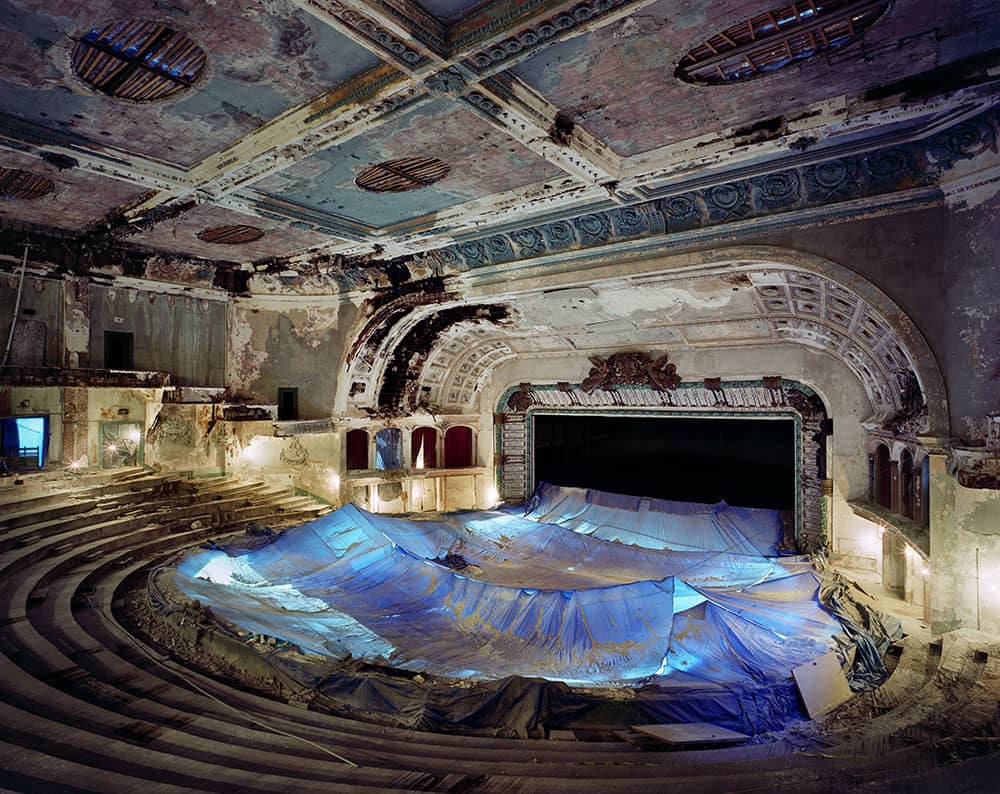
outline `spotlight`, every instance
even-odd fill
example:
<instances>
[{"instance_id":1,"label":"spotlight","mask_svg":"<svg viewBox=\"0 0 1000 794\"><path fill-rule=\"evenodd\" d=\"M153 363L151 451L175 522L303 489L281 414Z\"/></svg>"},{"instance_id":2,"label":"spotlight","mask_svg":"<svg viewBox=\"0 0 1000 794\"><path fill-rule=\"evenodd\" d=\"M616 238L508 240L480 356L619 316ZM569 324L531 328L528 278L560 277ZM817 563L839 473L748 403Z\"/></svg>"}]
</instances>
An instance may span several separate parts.
<instances>
[{"instance_id":1,"label":"spotlight","mask_svg":"<svg viewBox=\"0 0 1000 794\"><path fill-rule=\"evenodd\" d=\"M335 472L331 472L328 476L327 481L327 485L330 489L335 491L339 490L340 486L340 479L339 475Z\"/></svg>"},{"instance_id":2,"label":"spotlight","mask_svg":"<svg viewBox=\"0 0 1000 794\"><path fill-rule=\"evenodd\" d=\"M129 432L128 436L129 440L135 443L139 442L141 437L140 430L134 429Z\"/></svg>"},{"instance_id":3,"label":"spotlight","mask_svg":"<svg viewBox=\"0 0 1000 794\"><path fill-rule=\"evenodd\" d=\"M117 452L118 448L116 444L115 443L111 443L106 446L106 450L109 452L113 453Z\"/></svg>"}]
</instances>

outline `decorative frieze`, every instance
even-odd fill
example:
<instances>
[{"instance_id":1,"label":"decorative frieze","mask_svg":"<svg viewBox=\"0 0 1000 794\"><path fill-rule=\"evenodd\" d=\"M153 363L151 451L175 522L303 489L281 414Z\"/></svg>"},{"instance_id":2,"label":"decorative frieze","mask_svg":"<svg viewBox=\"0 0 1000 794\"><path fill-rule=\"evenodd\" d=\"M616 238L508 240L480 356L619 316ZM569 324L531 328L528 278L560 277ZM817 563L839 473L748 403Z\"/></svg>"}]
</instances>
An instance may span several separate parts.
<instances>
[{"instance_id":1,"label":"decorative frieze","mask_svg":"<svg viewBox=\"0 0 1000 794\"><path fill-rule=\"evenodd\" d=\"M629 207L605 210L450 245L421 255L420 260L440 272L451 270L463 271L605 244L611 239L624 241L715 226L773 214L936 185L943 173L958 162L996 149L1000 119L1000 109L994 108L953 128L918 141L893 146L812 165L802 166L646 201ZM462 98L484 113L499 115L504 110L490 99L475 91Z\"/></svg>"}]
</instances>

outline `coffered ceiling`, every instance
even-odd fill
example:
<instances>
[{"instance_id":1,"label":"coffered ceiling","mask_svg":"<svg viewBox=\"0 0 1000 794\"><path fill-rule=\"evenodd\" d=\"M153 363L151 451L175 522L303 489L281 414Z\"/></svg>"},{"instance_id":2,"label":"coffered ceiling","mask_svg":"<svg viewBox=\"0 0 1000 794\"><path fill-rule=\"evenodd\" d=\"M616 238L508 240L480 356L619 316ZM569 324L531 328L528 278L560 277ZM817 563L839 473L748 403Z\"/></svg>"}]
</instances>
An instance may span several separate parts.
<instances>
[{"instance_id":1,"label":"coffered ceiling","mask_svg":"<svg viewBox=\"0 0 1000 794\"><path fill-rule=\"evenodd\" d=\"M1000 19L983 0L895 2L858 38L750 79L712 86L687 83L674 73L687 52L745 19L794 10L803 25L823 4L689 0L486 1L438 0L258 0L237 5L184 0L172 3L0 0L0 167L48 176L56 189L40 198L0 200L0 221L9 242L42 229L87 234L90 245L123 244L175 255L233 262L284 275L286 286L309 274L309 289L324 289L319 273L361 262L423 257L435 271L447 270L457 245L487 246L481 261L492 262L488 242L520 256L515 232L570 222L629 209L642 216L649 202L720 186L739 193L736 181L935 139L962 124L979 123L978 139L940 160L931 155L877 179L871 195L939 184L957 159L978 157L996 143L996 51ZM134 52L111 53L112 44L90 32L135 20L149 21L187 37L206 57L198 78L159 101L138 102L104 94L73 70L80 47L90 46L114 68L155 70L176 56L139 41ZM438 162L445 176L400 192L369 192L354 182L367 166L410 159ZM246 225L263 232L258 239L236 244L210 243L198 235L217 227ZM622 218L607 221L605 241L632 229ZM771 213L793 208L765 194L757 209ZM810 206L844 200L833 192ZM569 248L588 245L586 233Z\"/></svg>"}]
</instances>

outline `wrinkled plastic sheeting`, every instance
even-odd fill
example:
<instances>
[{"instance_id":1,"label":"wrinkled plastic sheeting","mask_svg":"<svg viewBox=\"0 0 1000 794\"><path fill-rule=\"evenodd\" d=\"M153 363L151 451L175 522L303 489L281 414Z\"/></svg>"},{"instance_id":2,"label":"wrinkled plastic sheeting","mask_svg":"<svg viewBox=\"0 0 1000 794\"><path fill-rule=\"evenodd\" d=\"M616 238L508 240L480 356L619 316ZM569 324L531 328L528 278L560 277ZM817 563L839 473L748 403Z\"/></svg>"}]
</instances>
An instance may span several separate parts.
<instances>
[{"instance_id":1,"label":"wrinkled plastic sheeting","mask_svg":"<svg viewBox=\"0 0 1000 794\"><path fill-rule=\"evenodd\" d=\"M637 497L579 488L573 488L540 483L522 515L536 521L554 524L605 540L654 549L682 551L715 551L754 556L777 556L783 537L783 525L779 511L753 508L732 507L723 502L714 505ZM511 512L522 513L521 508L512 508Z\"/></svg>"},{"instance_id":2,"label":"wrinkled plastic sheeting","mask_svg":"<svg viewBox=\"0 0 1000 794\"><path fill-rule=\"evenodd\" d=\"M721 655L711 661L720 672L710 680L741 681L748 675L737 650L758 643L750 676L758 681L788 678L790 648L817 656L833 647L831 636L841 628L816 602L814 588L788 585L803 576L807 563L799 559L776 561L724 553L675 553L637 549L503 514L470 513L437 522L375 516L350 505L318 520L287 531L263 547L231 557L223 550L202 551L181 561L174 582L186 595L211 606L215 614L252 632L279 637L311 653L383 660L396 667L454 677L536 676L578 684L635 682L690 671L691 665L671 666L668 650L677 642L692 659L704 654L699 644L682 643L674 630L675 616L709 602L726 616L713 622L719 637L702 645L735 648L723 665ZM483 579L475 579L433 561L443 550L456 548L456 537L483 569ZM487 580L502 573L530 580L531 588ZM552 560L574 561L581 570L564 570ZM758 633L793 638L783 642L753 638ZM523 568L543 560L549 571ZM630 558L636 570L627 572Z\"/></svg>"},{"instance_id":3,"label":"wrinkled plastic sheeting","mask_svg":"<svg viewBox=\"0 0 1000 794\"><path fill-rule=\"evenodd\" d=\"M527 675L577 682L633 680L653 674L660 666L674 615L674 577L578 590L546 590L511 587L475 580L415 555L384 536L360 509L349 505L328 516L282 534L272 543L240 557L229 557L222 551L202 552L184 560L178 567L176 583L188 596L209 604L217 615L248 629L278 636L314 653L330 653L322 638L346 623L371 631L354 656L381 653L391 665L455 677ZM247 600L255 588L261 588L259 597ZM321 601L329 610L313 608Z\"/></svg>"},{"instance_id":4,"label":"wrinkled plastic sheeting","mask_svg":"<svg viewBox=\"0 0 1000 794\"><path fill-rule=\"evenodd\" d=\"M900 619L875 610L873 598L854 583L835 572L826 571L818 595L820 602L843 624L846 640L856 648L855 662L846 673L849 685L853 691L867 691L877 688L884 680L887 674L883 659L890 645L901 638L903 634Z\"/></svg>"}]
</instances>

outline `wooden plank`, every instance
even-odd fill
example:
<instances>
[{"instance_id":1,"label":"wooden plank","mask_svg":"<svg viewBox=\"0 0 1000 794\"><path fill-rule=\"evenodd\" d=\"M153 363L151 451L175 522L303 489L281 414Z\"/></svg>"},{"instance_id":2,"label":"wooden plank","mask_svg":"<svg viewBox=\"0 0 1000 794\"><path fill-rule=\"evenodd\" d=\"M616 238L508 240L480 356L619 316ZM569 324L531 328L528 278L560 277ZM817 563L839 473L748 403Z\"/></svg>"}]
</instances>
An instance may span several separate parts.
<instances>
[{"instance_id":1,"label":"wooden plank","mask_svg":"<svg viewBox=\"0 0 1000 794\"><path fill-rule=\"evenodd\" d=\"M674 745L699 744L731 744L743 742L749 740L751 736L717 726L710 723L678 723L671 724L631 725L633 730L660 741Z\"/></svg>"},{"instance_id":2,"label":"wooden plank","mask_svg":"<svg viewBox=\"0 0 1000 794\"><path fill-rule=\"evenodd\" d=\"M851 698L852 694L836 653L832 651L791 670L809 716L812 720L827 713Z\"/></svg>"}]
</instances>

